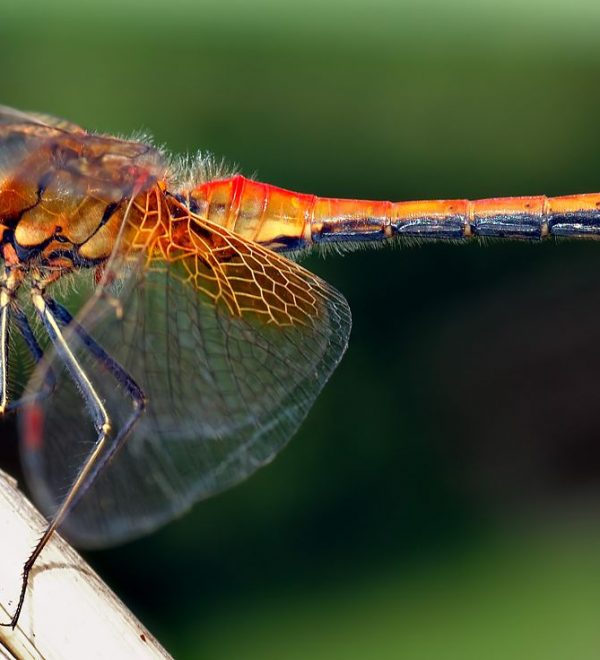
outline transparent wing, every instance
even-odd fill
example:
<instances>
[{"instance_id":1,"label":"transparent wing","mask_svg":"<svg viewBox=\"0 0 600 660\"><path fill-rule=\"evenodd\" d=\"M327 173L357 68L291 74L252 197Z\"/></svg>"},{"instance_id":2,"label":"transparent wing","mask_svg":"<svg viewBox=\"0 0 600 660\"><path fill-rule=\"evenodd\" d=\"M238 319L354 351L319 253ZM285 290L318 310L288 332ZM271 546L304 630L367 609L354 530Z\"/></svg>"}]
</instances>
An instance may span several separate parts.
<instances>
[{"instance_id":1,"label":"transparent wing","mask_svg":"<svg viewBox=\"0 0 600 660\"><path fill-rule=\"evenodd\" d=\"M75 133L85 133L84 129L73 123L63 119L40 113L25 112L6 106L0 105L0 126L7 125L18 126L33 125L53 127L66 132Z\"/></svg>"},{"instance_id":2,"label":"transparent wing","mask_svg":"<svg viewBox=\"0 0 600 660\"><path fill-rule=\"evenodd\" d=\"M125 445L65 521L63 532L79 545L100 546L129 539L152 530L187 509L194 502L234 485L271 460L295 432L346 349L351 321L347 302L337 291L299 265L228 232L223 228L195 219L192 228L193 243L177 244L177 227L149 262L130 264L128 274L108 285L107 295L100 295L77 316L77 322L135 379L147 396L149 406ZM81 398L56 356L49 355L31 379L29 394L41 393L50 367L59 382L53 394L23 414L24 426L36 425L38 433L24 432L21 445L27 480L45 514L53 514L96 437ZM92 356L81 332L69 332L68 341L106 405L117 429L124 425L132 410L131 397L106 366ZM75 285L82 300L92 294L93 282L79 275Z\"/></svg>"},{"instance_id":3,"label":"transparent wing","mask_svg":"<svg viewBox=\"0 0 600 660\"><path fill-rule=\"evenodd\" d=\"M36 204L42 191L46 200L64 201L85 196L94 196L107 201L118 201L147 188L165 173L166 165L162 154L149 144L90 134L75 124L48 116L22 112L0 105L0 218L18 218L22 212Z\"/></svg>"}]
</instances>

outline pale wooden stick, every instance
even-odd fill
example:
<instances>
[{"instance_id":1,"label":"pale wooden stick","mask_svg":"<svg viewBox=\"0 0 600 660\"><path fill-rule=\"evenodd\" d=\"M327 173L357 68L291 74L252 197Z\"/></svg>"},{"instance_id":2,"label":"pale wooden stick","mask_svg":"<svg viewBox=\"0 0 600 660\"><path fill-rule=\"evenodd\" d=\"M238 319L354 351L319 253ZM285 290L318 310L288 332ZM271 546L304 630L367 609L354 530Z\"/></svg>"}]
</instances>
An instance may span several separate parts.
<instances>
[{"instance_id":1,"label":"pale wooden stick","mask_svg":"<svg viewBox=\"0 0 600 660\"><path fill-rule=\"evenodd\" d=\"M0 626L0 658L80 660L100 659L169 658L168 654L153 637L72 548L56 534L44 549L31 574L23 609L16 630ZM0 471L0 615L3 623L10 619L19 596L22 566L47 523L18 490L15 482Z\"/></svg>"}]
</instances>

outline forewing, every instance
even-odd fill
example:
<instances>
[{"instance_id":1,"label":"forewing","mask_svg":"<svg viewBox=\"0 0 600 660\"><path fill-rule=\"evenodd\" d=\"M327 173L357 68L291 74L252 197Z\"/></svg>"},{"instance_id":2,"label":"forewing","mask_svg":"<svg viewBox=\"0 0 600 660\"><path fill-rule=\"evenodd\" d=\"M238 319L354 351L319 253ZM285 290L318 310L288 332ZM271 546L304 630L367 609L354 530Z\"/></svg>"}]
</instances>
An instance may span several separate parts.
<instances>
[{"instance_id":1,"label":"forewing","mask_svg":"<svg viewBox=\"0 0 600 660\"><path fill-rule=\"evenodd\" d=\"M0 126L6 125L17 126L44 126L56 128L65 132L76 133L86 133L83 128L69 121L46 114L29 112L25 112L6 106L0 105Z\"/></svg>"},{"instance_id":2,"label":"forewing","mask_svg":"<svg viewBox=\"0 0 600 660\"><path fill-rule=\"evenodd\" d=\"M117 201L148 188L165 173L166 165L162 154L150 144L91 134L78 126L67 121L39 114L25 113L0 105L0 220L15 218L38 201L43 191L47 197L68 199L95 196L107 201Z\"/></svg>"},{"instance_id":3,"label":"forewing","mask_svg":"<svg viewBox=\"0 0 600 660\"><path fill-rule=\"evenodd\" d=\"M346 349L351 322L347 302L335 289L297 264L208 223L187 218L192 241L178 242L174 234L158 248L151 259L135 264L126 278L110 283L108 293L83 310L77 321L135 379L147 396L148 408L123 448L68 517L62 529L75 542L88 546L101 546L135 537L151 530L187 509L192 503L234 485L271 460L297 429ZM55 355L49 357L32 378L29 394L40 394L49 367L59 380L53 396L41 401L43 416L24 411L25 428L35 420L41 444L25 431L21 445L28 482L46 514L53 514L95 441L95 433L81 397ZM98 360L92 358L78 333L68 332L68 341L109 411L118 431L133 410L128 392ZM79 294L83 297L92 292L89 278L86 284L79 282Z\"/></svg>"}]
</instances>

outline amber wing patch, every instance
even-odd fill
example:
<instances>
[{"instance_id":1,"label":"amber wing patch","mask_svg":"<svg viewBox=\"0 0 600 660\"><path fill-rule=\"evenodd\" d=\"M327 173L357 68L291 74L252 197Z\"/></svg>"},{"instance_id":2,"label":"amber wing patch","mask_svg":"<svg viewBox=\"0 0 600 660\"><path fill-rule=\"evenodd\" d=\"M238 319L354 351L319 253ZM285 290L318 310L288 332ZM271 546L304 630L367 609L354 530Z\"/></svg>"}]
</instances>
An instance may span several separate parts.
<instances>
[{"instance_id":1,"label":"amber wing patch","mask_svg":"<svg viewBox=\"0 0 600 660\"><path fill-rule=\"evenodd\" d=\"M168 229L157 241L152 251L150 267L161 268L161 262L180 263L179 276L215 305L224 304L232 316L254 315L266 323L283 327L292 325L309 326L314 324L320 313L320 306L326 293L321 280L297 264L255 243L250 242L220 226L188 212L171 219Z\"/></svg>"}]
</instances>

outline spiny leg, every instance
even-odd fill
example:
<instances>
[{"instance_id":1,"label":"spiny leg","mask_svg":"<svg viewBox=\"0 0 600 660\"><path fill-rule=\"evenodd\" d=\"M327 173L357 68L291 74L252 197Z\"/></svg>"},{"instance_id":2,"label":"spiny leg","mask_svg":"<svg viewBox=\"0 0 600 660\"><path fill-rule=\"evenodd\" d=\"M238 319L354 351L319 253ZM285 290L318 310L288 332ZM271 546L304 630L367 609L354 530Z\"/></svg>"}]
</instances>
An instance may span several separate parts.
<instances>
[{"instance_id":1,"label":"spiny leg","mask_svg":"<svg viewBox=\"0 0 600 660\"><path fill-rule=\"evenodd\" d=\"M33 399L46 398L54 389L56 382L55 376L51 369L47 370L44 380L44 391L32 397L26 396L14 401L8 401L8 375L9 353L9 324L13 322L23 339L35 363L38 364L43 356L43 352L32 330L26 315L19 306L15 296L23 278L23 273L18 270L11 270L6 268L0 277L0 415L19 408Z\"/></svg>"},{"instance_id":2,"label":"spiny leg","mask_svg":"<svg viewBox=\"0 0 600 660\"><path fill-rule=\"evenodd\" d=\"M15 612L9 624L2 624L15 627L21 612L26 592L29 575L36 560L52 535L70 509L79 489L86 479L104 449L111 426L108 414L101 400L83 369L67 344L59 325L45 300L41 289L36 288L32 290L32 300L36 311L58 354L67 368L71 377L78 387L90 411L97 434L97 440L93 448L61 505L28 559L24 564L21 591Z\"/></svg>"},{"instance_id":3,"label":"spiny leg","mask_svg":"<svg viewBox=\"0 0 600 660\"><path fill-rule=\"evenodd\" d=\"M144 403L144 394L126 371L114 360L83 330L79 324L75 324L72 316L66 308L53 299L46 298L47 304L61 326L65 327L71 325L80 337L95 359L103 363L119 382L124 385L134 401ZM32 329L26 314L15 304L11 309L10 319L14 323L25 343L36 365L43 359L43 351ZM51 367L47 364L44 376L43 390L34 394L26 395L15 401L8 401L6 411L15 410L39 400L43 400L50 396L55 389L57 384L56 377ZM122 318L122 310L119 303L115 303L111 300L109 304L113 307L118 318ZM0 363L0 374L3 366Z\"/></svg>"},{"instance_id":4,"label":"spiny leg","mask_svg":"<svg viewBox=\"0 0 600 660\"><path fill-rule=\"evenodd\" d=\"M11 320L16 327L24 341L36 365L40 362L43 356L43 352L30 325L26 315L19 307L15 305L11 309ZM56 378L52 369L48 365L44 374L43 387L41 391L30 395L25 395L18 399L8 402L6 411L13 411L39 400L45 399L52 394L56 386Z\"/></svg>"},{"instance_id":5,"label":"spiny leg","mask_svg":"<svg viewBox=\"0 0 600 660\"><path fill-rule=\"evenodd\" d=\"M15 627L21 612L26 592L29 576L35 562L51 536L123 445L145 408L146 400L143 392L127 372L114 360L103 349L79 324L75 325L72 317L66 309L54 300L45 298L42 289L32 289L32 299L36 310L52 342L91 411L92 416L98 435L95 445L58 510L24 566L21 591L14 616L8 625ZM60 326L70 326L74 329L87 349L98 362L104 365L120 384L126 388L133 402L133 410L115 437L108 442L111 426L109 416L92 384L66 342Z\"/></svg>"},{"instance_id":6,"label":"spiny leg","mask_svg":"<svg viewBox=\"0 0 600 660\"><path fill-rule=\"evenodd\" d=\"M9 337L9 317L15 294L22 280L22 275L20 271L15 271L5 268L0 277L0 416L6 411L8 399L8 359Z\"/></svg>"},{"instance_id":7,"label":"spiny leg","mask_svg":"<svg viewBox=\"0 0 600 660\"><path fill-rule=\"evenodd\" d=\"M8 398L8 381L7 377L8 367L8 326L9 322L10 296L3 286L0 290L0 416L6 411Z\"/></svg>"}]
</instances>

